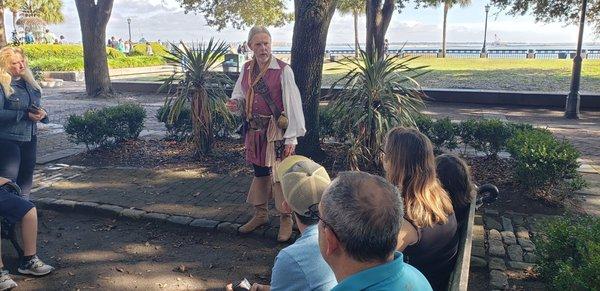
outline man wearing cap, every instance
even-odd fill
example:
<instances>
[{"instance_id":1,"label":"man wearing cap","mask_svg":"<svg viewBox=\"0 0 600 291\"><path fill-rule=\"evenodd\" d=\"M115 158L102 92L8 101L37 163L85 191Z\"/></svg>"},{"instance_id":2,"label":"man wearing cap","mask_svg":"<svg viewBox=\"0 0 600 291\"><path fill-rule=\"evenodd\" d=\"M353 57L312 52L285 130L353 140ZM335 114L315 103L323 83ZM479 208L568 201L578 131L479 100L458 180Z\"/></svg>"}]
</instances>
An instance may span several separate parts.
<instances>
[{"instance_id":1,"label":"man wearing cap","mask_svg":"<svg viewBox=\"0 0 600 291\"><path fill-rule=\"evenodd\" d=\"M330 185L323 195L319 205L320 221L318 229L320 249L324 259L331 267L339 283L332 291L365 290L422 290L426 291L432 289L426 278L415 268L403 262L403 255L399 252L395 252L398 234L403 215L403 203L398 189L381 177L362 172L342 172Z\"/></svg>"},{"instance_id":2,"label":"man wearing cap","mask_svg":"<svg viewBox=\"0 0 600 291\"><path fill-rule=\"evenodd\" d=\"M283 161L278 169L277 174L282 184L284 200L282 204L283 208L292 212L302 236L297 239L295 243L281 250L277 256L273 267L270 286L254 284L251 290L331 290L337 283L334 274L321 255L319 250L317 225L318 221L318 204L324 191L330 183L329 175L322 166L305 157L299 156L290 156Z\"/></svg>"}]
</instances>

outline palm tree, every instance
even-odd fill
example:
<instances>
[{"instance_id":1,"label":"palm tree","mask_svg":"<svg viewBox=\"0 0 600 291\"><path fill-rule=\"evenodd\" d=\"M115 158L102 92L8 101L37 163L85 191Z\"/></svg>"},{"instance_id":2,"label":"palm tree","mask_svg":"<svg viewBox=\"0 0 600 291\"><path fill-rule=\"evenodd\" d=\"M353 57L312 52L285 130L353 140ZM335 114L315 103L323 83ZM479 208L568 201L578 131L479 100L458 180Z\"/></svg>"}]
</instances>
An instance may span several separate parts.
<instances>
[{"instance_id":1,"label":"palm tree","mask_svg":"<svg viewBox=\"0 0 600 291\"><path fill-rule=\"evenodd\" d=\"M64 21L64 17L61 11L63 4L61 0L22 0L16 2L22 2L20 11L23 15L33 17L38 17L46 22L46 23L51 24L61 23Z\"/></svg>"},{"instance_id":2,"label":"palm tree","mask_svg":"<svg viewBox=\"0 0 600 291\"><path fill-rule=\"evenodd\" d=\"M48 24L62 23L64 21L64 17L61 11L63 5L62 0L0 0L0 8L3 12L4 9L9 9L13 16L13 28L16 32L18 14L21 14L26 17L36 17ZM5 41L6 40L5 29L0 29L0 42ZM2 25L4 22L4 15L2 12L0 19Z\"/></svg>"},{"instance_id":3,"label":"palm tree","mask_svg":"<svg viewBox=\"0 0 600 291\"><path fill-rule=\"evenodd\" d=\"M358 26L358 16L366 14L366 4L365 0L339 0L337 6L337 10L343 15L352 13L354 20L355 45L355 57L359 57L359 49Z\"/></svg>"},{"instance_id":4,"label":"palm tree","mask_svg":"<svg viewBox=\"0 0 600 291\"><path fill-rule=\"evenodd\" d=\"M465 7L471 4L471 0L421 0L425 6L429 6L438 7L443 4L444 13L443 18L443 26L442 49L442 57L446 57L446 41L447 19L448 11L457 4L461 6L461 7Z\"/></svg>"},{"instance_id":5,"label":"palm tree","mask_svg":"<svg viewBox=\"0 0 600 291\"><path fill-rule=\"evenodd\" d=\"M172 124L177 121L182 110L187 106L191 106L191 113L193 129L193 140L196 147L196 156L210 154L214 138L213 121L215 116L227 123L233 123L233 117L226 108L225 103L228 97L225 91L225 87L230 87L234 84L228 76L220 72L215 72L214 68L221 64L224 56L230 47L223 42L216 42L211 38L206 46L188 48L184 43L181 48L173 44L174 52L164 57L169 62L183 68L182 72L176 71L169 77L165 79L161 88L176 88L174 94L166 98L164 107L168 115L168 122Z\"/></svg>"},{"instance_id":6,"label":"palm tree","mask_svg":"<svg viewBox=\"0 0 600 291\"><path fill-rule=\"evenodd\" d=\"M427 72L424 66L418 67L411 67L410 62L415 58L404 58L397 55L390 55L379 58L376 52L369 54L361 49L359 58L346 58L337 62L347 72L343 77L332 84L332 89L341 86L341 90L333 94L328 110L335 122L334 126L348 135L341 139L353 142L347 155L351 169L356 170L362 165L378 167L380 163L379 156L384 137L388 130L396 126L414 126L420 109L424 107L422 91L415 78Z\"/></svg>"},{"instance_id":7,"label":"palm tree","mask_svg":"<svg viewBox=\"0 0 600 291\"><path fill-rule=\"evenodd\" d=\"M4 0L4 8L8 8L11 12L13 17L12 16L13 24L13 31L17 31L17 27L16 20L17 22L18 13L25 2L22 0Z\"/></svg>"}]
</instances>

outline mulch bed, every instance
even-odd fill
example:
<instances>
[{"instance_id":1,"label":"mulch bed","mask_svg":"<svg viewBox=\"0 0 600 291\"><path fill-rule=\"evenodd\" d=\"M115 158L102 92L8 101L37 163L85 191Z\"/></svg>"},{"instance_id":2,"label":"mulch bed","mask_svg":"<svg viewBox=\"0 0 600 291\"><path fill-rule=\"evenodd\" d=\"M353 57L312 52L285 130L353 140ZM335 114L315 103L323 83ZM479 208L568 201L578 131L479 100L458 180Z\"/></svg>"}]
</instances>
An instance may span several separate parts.
<instances>
[{"instance_id":1,"label":"mulch bed","mask_svg":"<svg viewBox=\"0 0 600 291\"><path fill-rule=\"evenodd\" d=\"M217 174L229 174L233 175L244 174L251 175L252 171L244 160L244 146L242 140L226 139L219 139L215 141L213 153L209 156L195 157L192 144L188 142L145 140L130 141L109 147L99 148L64 159L60 162L69 164L100 167L107 166L136 167L162 169L188 169L203 170ZM565 211L562 207L551 204L527 194L518 184L513 177L514 160L502 158L471 157L466 160L471 167L475 182L479 185L491 183L497 186L500 190L500 195L496 202L485 207L501 211L510 210L516 212L534 214L561 214ZM325 166L334 178L339 171L348 170L347 155L347 146L342 144L322 144L326 156L319 162ZM367 171L382 174L378 169L360 169Z\"/></svg>"}]
</instances>

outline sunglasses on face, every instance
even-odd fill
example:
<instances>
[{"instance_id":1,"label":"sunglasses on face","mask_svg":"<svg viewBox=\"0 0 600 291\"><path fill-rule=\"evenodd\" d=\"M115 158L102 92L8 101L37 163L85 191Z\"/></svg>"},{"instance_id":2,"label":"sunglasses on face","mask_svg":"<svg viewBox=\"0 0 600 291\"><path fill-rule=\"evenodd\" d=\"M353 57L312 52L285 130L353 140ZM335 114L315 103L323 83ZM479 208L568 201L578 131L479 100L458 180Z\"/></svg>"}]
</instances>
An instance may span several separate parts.
<instances>
[{"instance_id":1,"label":"sunglasses on face","mask_svg":"<svg viewBox=\"0 0 600 291\"><path fill-rule=\"evenodd\" d=\"M323 224L325 228L326 227L330 229L336 238L338 238L337 234L331 224L324 220L319 214L318 204L319 203L311 205L308 209L308 212L312 218L316 218L320 220Z\"/></svg>"}]
</instances>

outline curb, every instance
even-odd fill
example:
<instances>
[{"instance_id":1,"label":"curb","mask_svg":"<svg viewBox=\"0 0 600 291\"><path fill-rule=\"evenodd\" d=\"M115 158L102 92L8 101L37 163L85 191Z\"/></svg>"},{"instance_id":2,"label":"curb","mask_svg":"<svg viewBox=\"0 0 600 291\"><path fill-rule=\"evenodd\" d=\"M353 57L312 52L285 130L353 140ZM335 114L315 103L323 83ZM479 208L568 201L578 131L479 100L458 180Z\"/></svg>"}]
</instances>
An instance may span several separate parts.
<instances>
[{"instance_id":1,"label":"curb","mask_svg":"<svg viewBox=\"0 0 600 291\"><path fill-rule=\"evenodd\" d=\"M134 221L148 221L158 223L166 223L177 226L183 226L197 230L219 232L243 236L249 236L277 240L278 227L264 226L257 229L249 234L241 234L238 230L241 226L240 224L224 221L218 221L209 219L163 213L149 212L140 209L128 208L116 205L91 202L84 202L71 200L47 198L31 198L31 200L39 209L52 210L59 212L89 214L113 218L122 218ZM295 241L299 236L296 230L294 231L289 242Z\"/></svg>"}]
</instances>

